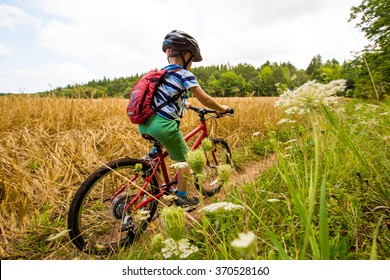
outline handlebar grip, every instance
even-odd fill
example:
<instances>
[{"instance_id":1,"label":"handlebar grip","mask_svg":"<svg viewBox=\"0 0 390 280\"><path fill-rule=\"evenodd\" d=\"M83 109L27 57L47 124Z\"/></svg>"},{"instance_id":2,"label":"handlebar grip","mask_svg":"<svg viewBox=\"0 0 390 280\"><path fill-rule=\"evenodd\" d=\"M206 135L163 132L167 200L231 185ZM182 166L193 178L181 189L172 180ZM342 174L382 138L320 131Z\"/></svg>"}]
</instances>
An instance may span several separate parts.
<instances>
[{"instance_id":1,"label":"handlebar grip","mask_svg":"<svg viewBox=\"0 0 390 280\"><path fill-rule=\"evenodd\" d=\"M229 114L233 115L234 113L234 109L233 108L229 108L228 111L227 109L225 113L228 114Z\"/></svg>"},{"instance_id":2,"label":"handlebar grip","mask_svg":"<svg viewBox=\"0 0 390 280\"><path fill-rule=\"evenodd\" d=\"M191 110L196 111L194 112L199 112L200 108L190 105L189 108Z\"/></svg>"}]
</instances>

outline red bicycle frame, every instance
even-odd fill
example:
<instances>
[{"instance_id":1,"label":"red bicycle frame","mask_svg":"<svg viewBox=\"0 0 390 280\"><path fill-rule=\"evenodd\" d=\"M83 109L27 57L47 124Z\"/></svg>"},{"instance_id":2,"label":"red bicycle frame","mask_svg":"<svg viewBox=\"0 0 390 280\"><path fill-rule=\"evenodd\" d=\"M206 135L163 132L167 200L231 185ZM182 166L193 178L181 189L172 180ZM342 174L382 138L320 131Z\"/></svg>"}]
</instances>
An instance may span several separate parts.
<instances>
[{"instance_id":1,"label":"red bicycle frame","mask_svg":"<svg viewBox=\"0 0 390 280\"><path fill-rule=\"evenodd\" d=\"M140 209L149 203L156 199L158 199L164 195L169 188L177 182L177 172L174 176L172 180L170 180L166 164L165 159L168 155L167 150L160 154L149 163L153 168L150 174L146 179L145 177L145 182L138 193L126 207L125 210L126 212L131 207L136 210ZM208 136L208 132L206 123L206 119L201 119L200 124L194 129L185 136L184 139L186 142L200 132L200 134L192 146L191 151L197 149L201 144L203 139ZM161 183L160 191L157 195L153 195L146 191L147 186L151 181L154 176L156 176L160 186ZM136 174L132 180L118 190L111 199L112 202L121 192L125 190L127 186L131 185L140 175ZM147 194L149 196L147 199L136 205L136 203L143 194ZM161 167L162 179L158 171L159 167Z\"/></svg>"}]
</instances>

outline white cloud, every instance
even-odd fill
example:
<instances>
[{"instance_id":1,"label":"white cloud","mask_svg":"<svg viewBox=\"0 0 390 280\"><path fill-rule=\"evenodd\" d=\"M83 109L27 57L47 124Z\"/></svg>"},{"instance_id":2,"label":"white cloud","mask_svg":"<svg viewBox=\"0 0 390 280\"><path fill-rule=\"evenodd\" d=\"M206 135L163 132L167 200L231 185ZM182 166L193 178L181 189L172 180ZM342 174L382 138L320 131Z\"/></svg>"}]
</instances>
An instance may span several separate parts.
<instances>
[{"instance_id":1,"label":"white cloud","mask_svg":"<svg viewBox=\"0 0 390 280\"><path fill-rule=\"evenodd\" d=\"M0 92L12 92L25 93L49 90L61 86L84 83L94 78L94 74L84 67L74 62L65 62L67 63L51 64L45 64L35 68L26 68L0 71ZM15 89L15 85L11 82L14 79L18 80L17 89Z\"/></svg>"},{"instance_id":2,"label":"white cloud","mask_svg":"<svg viewBox=\"0 0 390 280\"><path fill-rule=\"evenodd\" d=\"M14 29L15 28L22 25L39 26L41 22L38 18L31 16L21 9L11 5L5 4L0 4L0 28Z\"/></svg>"},{"instance_id":3,"label":"white cloud","mask_svg":"<svg viewBox=\"0 0 390 280\"><path fill-rule=\"evenodd\" d=\"M223 1L197 0L149 0L139 1L117 0L14 0L15 5L0 4L0 29L15 30L15 36L22 36L18 29L27 26L33 26L33 33L30 37L35 40L30 44L40 51L41 65L30 65L28 60L18 63L25 66L18 69L36 69L40 74L39 79L54 86L77 82L87 82L91 78L128 76L133 74L145 72L151 68L164 66L166 59L161 50L161 43L166 33L174 29L181 29L193 35L199 41L204 61L195 65L206 65L228 63L232 65L242 62L250 63L259 68L266 60L273 62L290 62L300 68L306 68L312 57L319 54L325 59L337 58L340 62L349 57L349 52L362 49L365 42L348 21L349 9L354 5L358 5L361 0L227 0ZM34 49L27 44L8 43L0 46L0 55L18 57L18 52L30 53ZM44 70L47 65L60 65L60 69L54 72L64 71L62 81L58 80ZM75 76L70 69L80 74L80 79L74 80ZM31 71L24 71L27 80L31 75ZM11 71L3 68L0 63L0 71ZM19 74L17 82L24 79ZM32 58L36 53L31 53Z\"/></svg>"},{"instance_id":4,"label":"white cloud","mask_svg":"<svg viewBox=\"0 0 390 280\"><path fill-rule=\"evenodd\" d=\"M12 53L12 49L7 47L4 45L0 43L0 58L8 55Z\"/></svg>"},{"instance_id":5,"label":"white cloud","mask_svg":"<svg viewBox=\"0 0 390 280\"><path fill-rule=\"evenodd\" d=\"M340 4L339 0L304 0L288 1L284 0L264 1L242 0L225 0L222 5L221 1L198 0L181 1L177 0L154 0L134 2L125 0L99 1L86 0L82 1L74 0L62 1L38 0L37 3L47 12L59 18L48 23L39 34L39 41L41 45L51 51L87 60L94 59L110 65L119 67L125 63L131 66L145 64L149 66L161 55L160 47L163 36L171 29L182 29L194 35L199 41L206 64L231 62L232 63L254 61L260 63L272 58L278 61L295 59L301 68L310 58L324 50L331 54L343 47L348 48L348 37L338 37L338 46L331 38L337 37L337 30L340 25L334 25L335 19L339 23L340 13L343 13L341 25L346 26L350 5Z\"/></svg>"}]
</instances>

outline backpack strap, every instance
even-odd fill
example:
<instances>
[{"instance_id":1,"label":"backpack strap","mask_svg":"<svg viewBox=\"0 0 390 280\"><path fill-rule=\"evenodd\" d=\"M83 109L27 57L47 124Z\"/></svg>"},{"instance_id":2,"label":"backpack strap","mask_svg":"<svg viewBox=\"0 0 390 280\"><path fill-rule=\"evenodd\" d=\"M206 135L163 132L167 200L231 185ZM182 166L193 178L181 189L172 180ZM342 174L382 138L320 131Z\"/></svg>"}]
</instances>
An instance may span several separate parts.
<instances>
[{"instance_id":1,"label":"backpack strap","mask_svg":"<svg viewBox=\"0 0 390 280\"><path fill-rule=\"evenodd\" d=\"M184 92L186 92L186 90L182 90L176 95L171 97L163 103L158 106L155 108L154 109L156 112L160 110L162 108L170 103L177 101Z\"/></svg>"},{"instance_id":2,"label":"backpack strap","mask_svg":"<svg viewBox=\"0 0 390 280\"><path fill-rule=\"evenodd\" d=\"M180 98L182 94L186 92L188 90L182 90L176 95L171 97L167 100L155 108L153 108L155 112L159 111L159 110L167 105L176 101ZM176 70L185 69L181 66L177 65L173 64L175 65L170 65L165 68L167 72L162 76L160 82L159 80L159 84L163 82L162 81L166 74L169 70ZM157 91L157 86L156 89Z\"/></svg>"}]
</instances>

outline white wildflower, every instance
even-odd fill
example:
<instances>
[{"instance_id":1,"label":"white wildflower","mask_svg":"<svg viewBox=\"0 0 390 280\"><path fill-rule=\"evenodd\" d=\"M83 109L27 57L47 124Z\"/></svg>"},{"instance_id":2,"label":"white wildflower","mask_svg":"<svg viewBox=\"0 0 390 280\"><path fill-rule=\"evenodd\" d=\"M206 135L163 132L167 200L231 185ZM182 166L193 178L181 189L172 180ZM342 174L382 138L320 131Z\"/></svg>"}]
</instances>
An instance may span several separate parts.
<instances>
[{"instance_id":1,"label":"white wildflower","mask_svg":"<svg viewBox=\"0 0 390 280\"><path fill-rule=\"evenodd\" d=\"M175 163L171 165L170 164L170 168L175 169L181 169L186 167L189 165L185 162L179 162Z\"/></svg>"},{"instance_id":2,"label":"white wildflower","mask_svg":"<svg viewBox=\"0 0 390 280\"><path fill-rule=\"evenodd\" d=\"M55 235L52 235L50 236L45 240L49 241L53 241L58 239L62 237L67 234L69 234L67 233L71 230L64 230L60 232Z\"/></svg>"},{"instance_id":3,"label":"white wildflower","mask_svg":"<svg viewBox=\"0 0 390 280\"><path fill-rule=\"evenodd\" d=\"M272 199L268 199L267 202L271 202L271 203L275 202L279 202L281 200L274 198L270 198Z\"/></svg>"},{"instance_id":4,"label":"white wildflower","mask_svg":"<svg viewBox=\"0 0 390 280\"><path fill-rule=\"evenodd\" d=\"M375 110L380 108L380 106L373 104L367 104L367 107L369 107Z\"/></svg>"},{"instance_id":5,"label":"white wildflower","mask_svg":"<svg viewBox=\"0 0 390 280\"><path fill-rule=\"evenodd\" d=\"M285 118L282 119L276 123L277 125L285 123L289 121L291 119Z\"/></svg>"},{"instance_id":6,"label":"white wildflower","mask_svg":"<svg viewBox=\"0 0 390 280\"><path fill-rule=\"evenodd\" d=\"M204 207L200 210L198 212L204 211L205 212L210 212L208 213L214 212L220 210L231 211L237 209L244 209L244 207L240 205L235 204L228 202L218 202L220 203L215 203L208 205Z\"/></svg>"},{"instance_id":7,"label":"white wildflower","mask_svg":"<svg viewBox=\"0 0 390 280\"><path fill-rule=\"evenodd\" d=\"M169 238L163 241L164 246L161 250L162 253L164 258L167 259L178 254L177 244L175 240Z\"/></svg>"},{"instance_id":8,"label":"white wildflower","mask_svg":"<svg viewBox=\"0 0 390 280\"><path fill-rule=\"evenodd\" d=\"M355 109L356 111L360 111L363 107L363 104L361 103L357 104L356 103Z\"/></svg>"},{"instance_id":9,"label":"white wildflower","mask_svg":"<svg viewBox=\"0 0 390 280\"><path fill-rule=\"evenodd\" d=\"M340 114L341 114L345 113L346 109L345 111L345 107L339 107L341 108L337 108L336 112Z\"/></svg>"},{"instance_id":10,"label":"white wildflower","mask_svg":"<svg viewBox=\"0 0 390 280\"><path fill-rule=\"evenodd\" d=\"M181 239L178 243L179 247L178 245L179 256L181 259L185 259L186 258L190 255L198 251L198 247L191 245L188 239Z\"/></svg>"},{"instance_id":11,"label":"white wildflower","mask_svg":"<svg viewBox=\"0 0 390 280\"><path fill-rule=\"evenodd\" d=\"M247 252L255 245L256 237L254 233L250 231L251 232L245 233L239 233L239 237L231 242L231 245L236 251L241 252Z\"/></svg>"},{"instance_id":12,"label":"white wildflower","mask_svg":"<svg viewBox=\"0 0 390 280\"><path fill-rule=\"evenodd\" d=\"M188 239L182 239L176 242L175 240L168 238L170 239L167 239L162 243L166 246L163 247L161 251L163 254L164 259L168 259L172 257L177 256L181 259L185 259L186 258L190 255L198 251L198 247L191 245Z\"/></svg>"},{"instance_id":13,"label":"white wildflower","mask_svg":"<svg viewBox=\"0 0 390 280\"><path fill-rule=\"evenodd\" d=\"M291 139L287 141L285 142L287 143L291 143L299 141L296 139Z\"/></svg>"},{"instance_id":14,"label":"white wildflower","mask_svg":"<svg viewBox=\"0 0 390 280\"><path fill-rule=\"evenodd\" d=\"M275 103L275 106L284 108L286 114L305 114L310 112L318 108L322 104L326 106L331 106L337 103L338 99L335 95L340 91L344 90L346 81L344 80L336 80L326 84L320 84L314 81L310 81L306 83L300 87L294 90L288 90L283 93Z\"/></svg>"},{"instance_id":15,"label":"white wildflower","mask_svg":"<svg viewBox=\"0 0 390 280\"><path fill-rule=\"evenodd\" d=\"M139 221L147 220L150 216L150 211L142 209L141 209L137 211L134 216L135 216L135 218Z\"/></svg>"},{"instance_id":16,"label":"white wildflower","mask_svg":"<svg viewBox=\"0 0 390 280\"><path fill-rule=\"evenodd\" d=\"M163 195L162 198L162 200L170 202L168 201L172 201L178 197L174 195Z\"/></svg>"},{"instance_id":17,"label":"white wildflower","mask_svg":"<svg viewBox=\"0 0 390 280\"><path fill-rule=\"evenodd\" d=\"M285 111L286 114L294 114L299 108L297 106L293 106L291 107L286 110Z\"/></svg>"}]
</instances>

